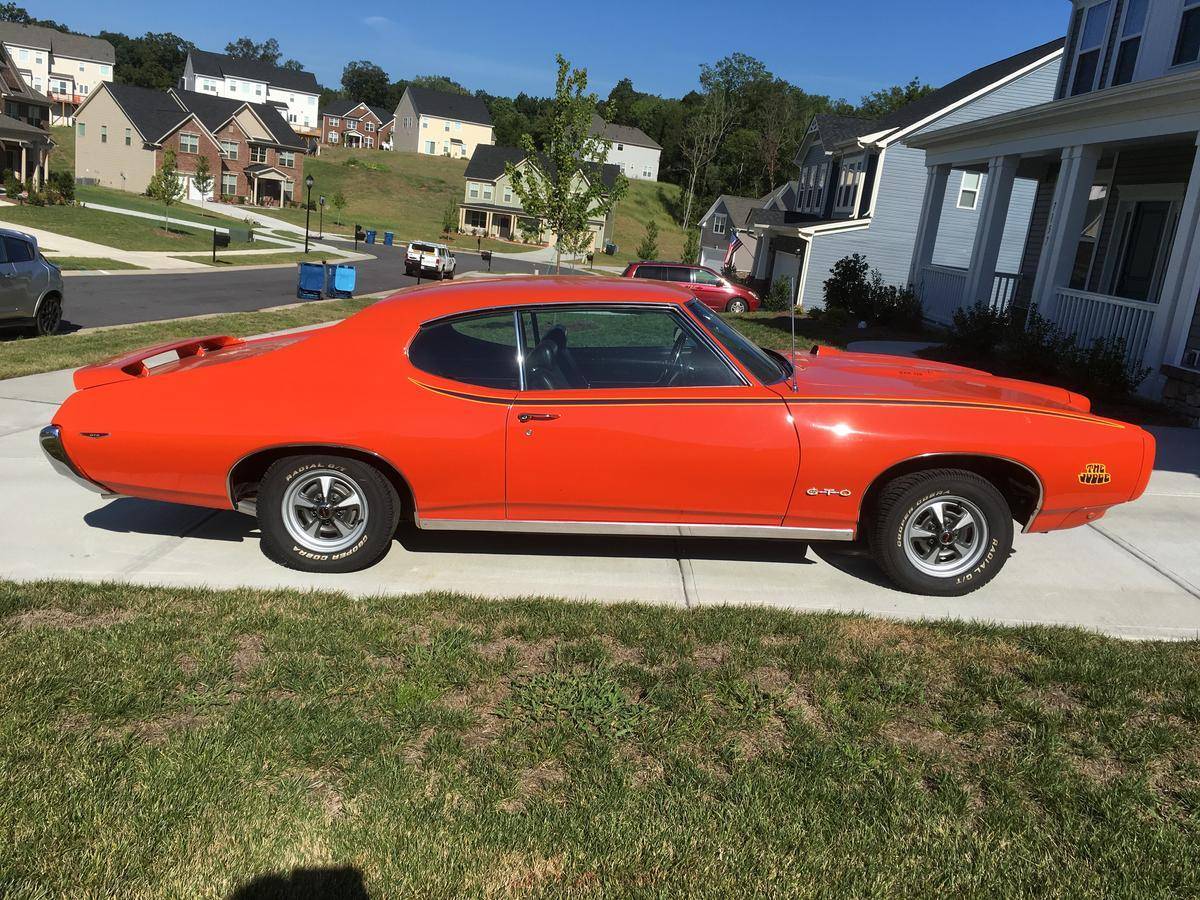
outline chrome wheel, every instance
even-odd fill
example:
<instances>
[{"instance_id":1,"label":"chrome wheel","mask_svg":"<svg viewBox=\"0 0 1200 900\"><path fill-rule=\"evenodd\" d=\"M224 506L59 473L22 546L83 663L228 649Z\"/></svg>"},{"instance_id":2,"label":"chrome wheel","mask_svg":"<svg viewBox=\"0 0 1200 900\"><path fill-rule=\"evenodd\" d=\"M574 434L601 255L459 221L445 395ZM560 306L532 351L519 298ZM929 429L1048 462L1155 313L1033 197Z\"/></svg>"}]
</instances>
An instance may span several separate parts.
<instances>
[{"instance_id":1,"label":"chrome wheel","mask_svg":"<svg viewBox=\"0 0 1200 900\"><path fill-rule=\"evenodd\" d=\"M363 490L354 480L345 474L331 469L313 469L297 477L285 492L282 501L282 516L289 535L296 543L309 550L320 553L335 553L353 546L363 535L367 527L368 507Z\"/></svg>"},{"instance_id":2,"label":"chrome wheel","mask_svg":"<svg viewBox=\"0 0 1200 900\"><path fill-rule=\"evenodd\" d=\"M940 578L957 576L974 568L985 554L989 537L987 521L977 505L961 497L947 495L925 502L915 510L904 527L903 545L906 556L911 565L923 573Z\"/></svg>"},{"instance_id":3,"label":"chrome wheel","mask_svg":"<svg viewBox=\"0 0 1200 900\"><path fill-rule=\"evenodd\" d=\"M728 306L728 312L737 314L741 314L747 312L748 308L747 304L744 300L736 299L730 302Z\"/></svg>"}]
</instances>

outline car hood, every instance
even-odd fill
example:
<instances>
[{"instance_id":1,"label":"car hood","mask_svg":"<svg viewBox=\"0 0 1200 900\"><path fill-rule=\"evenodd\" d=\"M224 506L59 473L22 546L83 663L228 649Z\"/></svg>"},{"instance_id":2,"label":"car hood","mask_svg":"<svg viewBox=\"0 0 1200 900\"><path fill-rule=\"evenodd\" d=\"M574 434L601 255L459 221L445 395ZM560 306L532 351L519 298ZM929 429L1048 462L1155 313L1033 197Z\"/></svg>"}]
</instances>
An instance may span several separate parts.
<instances>
[{"instance_id":1,"label":"car hood","mask_svg":"<svg viewBox=\"0 0 1200 900\"><path fill-rule=\"evenodd\" d=\"M1090 402L1086 397L1057 387L995 376L980 370L927 360L877 354L844 352L822 347L816 352L796 356L798 396L804 399L868 399L913 402L955 403L1046 408L1090 412Z\"/></svg>"}]
</instances>

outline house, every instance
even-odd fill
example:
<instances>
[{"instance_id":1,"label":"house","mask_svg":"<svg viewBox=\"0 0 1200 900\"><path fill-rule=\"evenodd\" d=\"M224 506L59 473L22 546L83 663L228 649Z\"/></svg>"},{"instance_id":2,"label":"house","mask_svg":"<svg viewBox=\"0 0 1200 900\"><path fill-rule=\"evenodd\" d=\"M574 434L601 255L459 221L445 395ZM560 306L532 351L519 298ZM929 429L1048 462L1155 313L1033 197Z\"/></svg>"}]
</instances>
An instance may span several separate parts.
<instances>
[{"instance_id":1,"label":"house","mask_svg":"<svg viewBox=\"0 0 1200 900\"><path fill-rule=\"evenodd\" d=\"M256 103L178 89L162 91L108 82L92 93L76 112L76 181L143 193L168 150L175 150L177 169L185 181L188 199L243 198L249 203L276 206L295 200L296 186L303 181L305 142L285 121L279 108L270 103ZM202 195L192 177L200 157L206 158L213 181L211 189Z\"/></svg>"},{"instance_id":2,"label":"house","mask_svg":"<svg viewBox=\"0 0 1200 900\"><path fill-rule=\"evenodd\" d=\"M320 142L330 146L345 146L353 148L375 148L390 149L395 115L387 110L360 102L348 101L334 101L329 103L321 113Z\"/></svg>"},{"instance_id":3,"label":"house","mask_svg":"<svg viewBox=\"0 0 1200 900\"><path fill-rule=\"evenodd\" d=\"M258 60L241 58L194 49L189 51L180 85L183 89L251 103L276 105L293 130L304 135L317 135L320 123L318 115L318 98L321 90L313 73L278 66Z\"/></svg>"},{"instance_id":4,"label":"house","mask_svg":"<svg viewBox=\"0 0 1200 900\"><path fill-rule=\"evenodd\" d=\"M531 160L522 149L483 144L477 148L466 168L464 200L460 205L459 228L466 233L509 240L524 238L551 245L557 241L555 234L541 227L540 223L524 215L524 210L507 174L506 164L511 163L517 170L532 174L547 165L546 159ZM611 208L606 215L597 215L588 222L591 234L585 250L593 251L612 238L614 214ZM620 171L614 164L592 165L582 178L600 178L605 186L613 186Z\"/></svg>"},{"instance_id":5,"label":"house","mask_svg":"<svg viewBox=\"0 0 1200 900\"><path fill-rule=\"evenodd\" d=\"M28 86L38 93L47 95L52 102L50 120L55 125L72 123L75 109L98 84L112 80L115 52L112 44L103 39L68 33L41 26L0 21L0 41L9 53Z\"/></svg>"},{"instance_id":6,"label":"house","mask_svg":"<svg viewBox=\"0 0 1200 900\"><path fill-rule=\"evenodd\" d=\"M748 273L752 267L758 240L752 228L744 227L751 211L762 208L769 202L771 195L757 199L731 195L720 195L699 221L700 235L700 264L721 272L729 265L739 274Z\"/></svg>"},{"instance_id":7,"label":"house","mask_svg":"<svg viewBox=\"0 0 1200 900\"><path fill-rule=\"evenodd\" d=\"M611 145L606 161L618 166L621 172L631 179L657 181L662 147L639 128L608 123L600 115L592 114L592 134L609 141Z\"/></svg>"},{"instance_id":8,"label":"house","mask_svg":"<svg viewBox=\"0 0 1200 900\"><path fill-rule=\"evenodd\" d=\"M1018 306L1035 308L1086 347L1099 338L1123 339L1129 362L1152 370L1140 389L1183 410L1195 424L1200 421L1200 184L1200 3L1196 0L1077 0L1069 5L1068 45L1054 95L1047 102L962 123L948 122L917 137L913 144L925 152L928 178L912 269L941 305L967 306L984 296L997 268L997 235L1008 228L1015 212L1008 187L1017 177L1036 179L1037 193L1019 266ZM953 172L965 170L983 176L995 187L981 205L980 226L966 271L947 278L935 268L940 243L939 216L954 188Z\"/></svg>"},{"instance_id":9,"label":"house","mask_svg":"<svg viewBox=\"0 0 1200 900\"><path fill-rule=\"evenodd\" d=\"M13 171L20 180L39 190L46 180L49 155L54 145L48 129L50 114L50 102L48 98L30 87L18 69L6 47L0 45L0 144L0 168Z\"/></svg>"},{"instance_id":10,"label":"house","mask_svg":"<svg viewBox=\"0 0 1200 900\"><path fill-rule=\"evenodd\" d=\"M925 154L911 142L928 130L1042 102L1052 97L1064 52L1061 38L979 69L877 120L820 114L813 118L795 157L799 178L783 188L772 202L750 213L749 224L759 238L752 276L763 286L785 278L793 284L797 301L808 309L824 306L823 287L836 261L856 252L863 255L888 284L908 285L926 180ZM986 207L992 183L975 172L955 172L944 204L941 241L935 263L942 270L953 272L968 264L977 223ZM1010 301L1037 184L1026 178L1002 189L1011 191L1014 214L1012 227L996 237L1000 277L994 288ZM926 314L937 318L938 308L926 298Z\"/></svg>"},{"instance_id":11,"label":"house","mask_svg":"<svg viewBox=\"0 0 1200 900\"><path fill-rule=\"evenodd\" d=\"M409 85L405 90L395 112L393 150L472 159L477 147L495 144L490 114L484 101L476 97Z\"/></svg>"}]
</instances>

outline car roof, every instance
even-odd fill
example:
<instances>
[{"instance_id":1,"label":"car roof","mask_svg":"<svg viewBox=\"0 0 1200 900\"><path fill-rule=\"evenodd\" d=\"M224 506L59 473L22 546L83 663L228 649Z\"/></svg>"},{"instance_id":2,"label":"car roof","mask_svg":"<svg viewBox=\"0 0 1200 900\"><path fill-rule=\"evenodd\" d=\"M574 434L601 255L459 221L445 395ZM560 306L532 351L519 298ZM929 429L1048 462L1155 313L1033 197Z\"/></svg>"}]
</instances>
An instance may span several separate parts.
<instances>
[{"instance_id":1,"label":"car roof","mask_svg":"<svg viewBox=\"0 0 1200 900\"><path fill-rule=\"evenodd\" d=\"M36 245L37 243L36 239L33 235L17 230L8 228L0 227L0 236L4 236L15 237L30 241Z\"/></svg>"},{"instance_id":2,"label":"car roof","mask_svg":"<svg viewBox=\"0 0 1200 900\"><path fill-rule=\"evenodd\" d=\"M413 321L422 322L457 314L517 306L578 303L597 303L680 304L693 299L692 291L672 283L609 277L523 275L474 279L451 284L438 282L405 289L365 309L347 321L372 327L393 321L398 324Z\"/></svg>"},{"instance_id":3,"label":"car roof","mask_svg":"<svg viewBox=\"0 0 1200 900\"><path fill-rule=\"evenodd\" d=\"M437 243L429 241L415 240L410 242L409 246L418 245L432 247L438 249L449 249L447 244L441 243Z\"/></svg>"},{"instance_id":4,"label":"car roof","mask_svg":"<svg viewBox=\"0 0 1200 900\"><path fill-rule=\"evenodd\" d=\"M688 268L706 268L698 264L690 264L681 262L650 260L640 260L630 264L635 266L648 265Z\"/></svg>"}]
</instances>

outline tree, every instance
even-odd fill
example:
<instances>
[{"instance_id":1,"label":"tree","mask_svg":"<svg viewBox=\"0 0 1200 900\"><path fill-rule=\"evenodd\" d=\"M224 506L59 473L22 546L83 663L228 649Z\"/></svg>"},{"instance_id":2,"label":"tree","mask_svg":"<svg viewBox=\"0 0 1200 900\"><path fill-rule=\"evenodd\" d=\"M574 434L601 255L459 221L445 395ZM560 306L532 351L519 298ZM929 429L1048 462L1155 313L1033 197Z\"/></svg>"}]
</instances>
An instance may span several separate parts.
<instances>
[{"instance_id":1,"label":"tree","mask_svg":"<svg viewBox=\"0 0 1200 900\"><path fill-rule=\"evenodd\" d=\"M196 168L193 174L193 184L202 197L207 197L212 188L214 179L212 175L207 157L201 156L197 162Z\"/></svg>"},{"instance_id":2,"label":"tree","mask_svg":"<svg viewBox=\"0 0 1200 900\"><path fill-rule=\"evenodd\" d=\"M658 247L657 243L658 233L658 227L655 219L650 219L646 224L644 237L635 252L640 260L652 260L658 257Z\"/></svg>"},{"instance_id":3,"label":"tree","mask_svg":"<svg viewBox=\"0 0 1200 900\"><path fill-rule=\"evenodd\" d=\"M547 111L547 134L544 140L545 151L540 153L530 134L524 134L520 145L525 157L519 167L506 162L506 173L527 216L539 220L556 235L556 270L560 268L562 251L577 252L590 237L589 219L605 217L627 190L627 180L619 173L611 186L604 185L600 172L607 159L611 143L592 133L592 117L597 105L596 95L587 93L587 74L585 69L574 69L560 53L556 58L558 68L555 93Z\"/></svg>"},{"instance_id":4,"label":"tree","mask_svg":"<svg viewBox=\"0 0 1200 900\"><path fill-rule=\"evenodd\" d=\"M691 226L691 216L698 182L716 156L734 121L734 109L731 100L722 90L710 87L700 100L698 109L686 123L680 147L680 153L686 169L685 204L680 224L686 228Z\"/></svg>"},{"instance_id":5,"label":"tree","mask_svg":"<svg viewBox=\"0 0 1200 900\"><path fill-rule=\"evenodd\" d=\"M445 209L443 215L442 232L448 235L457 230L459 221L458 212L458 205L452 197Z\"/></svg>"},{"instance_id":6,"label":"tree","mask_svg":"<svg viewBox=\"0 0 1200 900\"><path fill-rule=\"evenodd\" d=\"M343 211L347 204L347 199L342 191L338 190L332 197L332 204L335 210L335 218L336 224L341 225L341 216Z\"/></svg>"},{"instance_id":7,"label":"tree","mask_svg":"<svg viewBox=\"0 0 1200 900\"><path fill-rule=\"evenodd\" d=\"M262 61L274 65L278 64L281 53L277 39L269 38L260 43L256 42L250 37L243 36L227 44L225 50L227 55L237 58Z\"/></svg>"},{"instance_id":8,"label":"tree","mask_svg":"<svg viewBox=\"0 0 1200 900\"><path fill-rule=\"evenodd\" d=\"M194 45L174 33L148 33L140 37L131 37L121 33L101 31L99 37L108 41L115 47L114 81L159 90L163 90L177 85L182 75L187 55Z\"/></svg>"},{"instance_id":9,"label":"tree","mask_svg":"<svg viewBox=\"0 0 1200 900\"><path fill-rule=\"evenodd\" d=\"M682 262L689 265L697 263L699 255L699 235L697 230L688 228L684 248L682 254Z\"/></svg>"},{"instance_id":10,"label":"tree","mask_svg":"<svg viewBox=\"0 0 1200 900\"><path fill-rule=\"evenodd\" d=\"M0 21L11 22L19 24L43 26L65 32L71 32L67 27L53 20L41 19L31 16L25 8L18 6L12 2L0 3Z\"/></svg>"},{"instance_id":11,"label":"tree","mask_svg":"<svg viewBox=\"0 0 1200 900\"><path fill-rule=\"evenodd\" d=\"M905 85L896 86L880 89L864 96L857 111L858 116L870 119L879 118L916 100L920 99L933 91L933 87L922 83L916 77Z\"/></svg>"},{"instance_id":12,"label":"tree","mask_svg":"<svg viewBox=\"0 0 1200 900\"><path fill-rule=\"evenodd\" d=\"M282 63L280 67L287 70L298 72L304 71L304 64L298 60L292 59L288 59Z\"/></svg>"},{"instance_id":13,"label":"tree","mask_svg":"<svg viewBox=\"0 0 1200 900\"><path fill-rule=\"evenodd\" d=\"M365 103L375 106L383 106L387 103L390 85L387 73L379 66L367 60L357 60L349 63L344 67L341 79L343 96L348 100Z\"/></svg>"},{"instance_id":14,"label":"tree","mask_svg":"<svg viewBox=\"0 0 1200 900\"><path fill-rule=\"evenodd\" d=\"M182 199L185 191L185 186L176 169L176 153L169 148L164 152L163 164L151 179L147 189L147 196L164 204L164 230L169 230L169 208Z\"/></svg>"}]
</instances>

